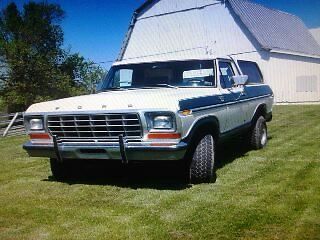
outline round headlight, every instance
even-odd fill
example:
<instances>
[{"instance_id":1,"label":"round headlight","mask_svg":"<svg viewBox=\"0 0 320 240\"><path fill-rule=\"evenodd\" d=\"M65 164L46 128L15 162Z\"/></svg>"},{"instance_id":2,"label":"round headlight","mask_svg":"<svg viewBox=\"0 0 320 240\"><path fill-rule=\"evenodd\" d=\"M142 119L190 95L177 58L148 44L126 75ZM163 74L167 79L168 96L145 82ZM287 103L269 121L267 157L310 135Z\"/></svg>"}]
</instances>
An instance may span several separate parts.
<instances>
[{"instance_id":1,"label":"round headlight","mask_svg":"<svg viewBox=\"0 0 320 240\"><path fill-rule=\"evenodd\" d=\"M172 129L173 127L173 120L171 116L155 116L153 119L153 128L156 129Z\"/></svg>"},{"instance_id":2,"label":"round headlight","mask_svg":"<svg viewBox=\"0 0 320 240\"><path fill-rule=\"evenodd\" d=\"M30 130L43 130L44 128L43 124L43 120L41 119L31 119L29 123L30 125Z\"/></svg>"}]
</instances>

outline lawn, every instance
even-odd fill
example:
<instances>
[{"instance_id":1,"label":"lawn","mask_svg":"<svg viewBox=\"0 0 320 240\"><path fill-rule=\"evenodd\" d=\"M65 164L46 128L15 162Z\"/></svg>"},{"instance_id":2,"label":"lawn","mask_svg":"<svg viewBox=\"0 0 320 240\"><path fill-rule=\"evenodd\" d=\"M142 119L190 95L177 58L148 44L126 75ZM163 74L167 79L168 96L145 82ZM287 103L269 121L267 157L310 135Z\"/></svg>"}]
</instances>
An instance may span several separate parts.
<instances>
[{"instance_id":1,"label":"lawn","mask_svg":"<svg viewBox=\"0 0 320 240\"><path fill-rule=\"evenodd\" d=\"M25 141L26 137L0 139L0 239L150 239L312 239L320 239L320 106L276 106L274 112L274 121L269 124L270 141L268 147L261 151L248 151L238 142L221 146L218 155L219 164L216 183L188 186L172 176L178 166L170 165L144 165L132 166L126 169L120 169L116 166L107 166L91 167L82 179L65 182L56 182L51 176L48 161L44 159L29 158L20 145Z\"/></svg>"}]
</instances>

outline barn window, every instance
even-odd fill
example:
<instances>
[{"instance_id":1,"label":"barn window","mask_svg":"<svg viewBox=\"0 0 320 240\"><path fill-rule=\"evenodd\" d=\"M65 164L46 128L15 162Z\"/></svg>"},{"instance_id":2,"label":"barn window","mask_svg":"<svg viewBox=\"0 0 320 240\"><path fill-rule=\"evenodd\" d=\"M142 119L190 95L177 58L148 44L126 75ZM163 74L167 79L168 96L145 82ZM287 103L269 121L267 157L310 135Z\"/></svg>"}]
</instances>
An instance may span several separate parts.
<instances>
[{"instance_id":1,"label":"barn window","mask_svg":"<svg viewBox=\"0 0 320 240\"><path fill-rule=\"evenodd\" d=\"M261 72L257 64L254 62L239 60L238 63L241 70L244 75L248 75L248 84L252 84L263 83L263 77Z\"/></svg>"},{"instance_id":2,"label":"barn window","mask_svg":"<svg viewBox=\"0 0 320 240\"><path fill-rule=\"evenodd\" d=\"M297 77L296 82L296 91L299 92L318 92L318 81L317 76L313 75L311 76L301 76Z\"/></svg>"}]
</instances>

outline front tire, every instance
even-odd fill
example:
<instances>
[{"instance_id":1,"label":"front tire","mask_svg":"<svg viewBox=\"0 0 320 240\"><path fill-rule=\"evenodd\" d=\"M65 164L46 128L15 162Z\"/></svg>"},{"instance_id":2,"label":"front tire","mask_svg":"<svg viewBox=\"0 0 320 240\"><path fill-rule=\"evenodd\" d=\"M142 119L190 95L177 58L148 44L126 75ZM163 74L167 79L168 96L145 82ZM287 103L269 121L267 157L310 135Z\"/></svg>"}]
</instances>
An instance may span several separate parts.
<instances>
[{"instance_id":1,"label":"front tire","mask_svg":"<svg viewBox=\"0 0 320 240\"><path fill-rule=\"evenodd\" d=\"M264 117L262 116L260 116L255 123L251 132L250 140L250 144L253 149L257 150L265 148L267 144L268 140L268 134L266 121Z\"/></svg>"},{"instance_id":2,"label":"front tire","mask_svg":"<svg viewBox=\"0 0 320 240\"><path fill-rule=\"evenodd\" d=\"M206 135L205 135L196 143L196 147L193 152L192 159L190 167L190 182L198 184L199 183L208 183L212 181L214 179L215 175L215 142L213 136L210 134Z\"/></svg>"}]
</instances>

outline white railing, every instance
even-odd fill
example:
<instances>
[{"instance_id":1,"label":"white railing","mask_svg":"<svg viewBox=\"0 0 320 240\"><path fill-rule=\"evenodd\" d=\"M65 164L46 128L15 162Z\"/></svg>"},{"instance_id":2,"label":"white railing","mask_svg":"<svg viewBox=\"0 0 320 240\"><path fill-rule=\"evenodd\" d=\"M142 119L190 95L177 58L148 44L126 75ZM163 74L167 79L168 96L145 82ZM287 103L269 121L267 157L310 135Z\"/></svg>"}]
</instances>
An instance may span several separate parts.
<instances>
[{"instance_id":1,"label":"white railing","mask_svg":"<svg viewBox=\"0 0 320 240\"><path fill-rule=\"evenodd\" d=\"M23 122L23 113L19 112L18 113L6 114L0 114L0 137L15 136L23 135L26 134Z\"/></svg>"}]
</instances>

